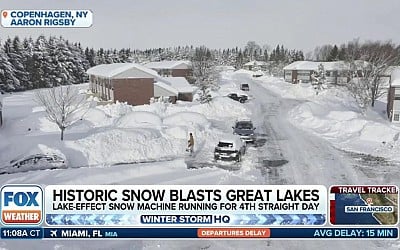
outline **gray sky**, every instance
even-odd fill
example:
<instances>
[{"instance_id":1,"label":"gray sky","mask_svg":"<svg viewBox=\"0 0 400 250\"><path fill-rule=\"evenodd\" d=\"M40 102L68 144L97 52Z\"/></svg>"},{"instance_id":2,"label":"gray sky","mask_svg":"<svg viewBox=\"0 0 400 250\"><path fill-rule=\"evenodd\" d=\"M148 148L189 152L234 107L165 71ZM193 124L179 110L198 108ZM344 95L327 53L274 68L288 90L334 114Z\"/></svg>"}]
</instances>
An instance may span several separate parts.
<instances>
[{"instance_id":1,"label":"gray sky","mask_svg":"<svg viewBox=\"0 0 400 250\"><path fill-rule=\"evenodd\" d=\"M396 43L400 43L400 0L245 0L106 0L35 0L31 1L21 0L2 0L0 9L91 9L93 13L93 26L89 28L0 28L0 39L3 40L9 36L19 35L21 37L29 36L36 37L41 34L48 35L61 35L73 42L81 42L82 46L112 48L120 48L127 47L143 49L184 45L205 45L211 48L225 48L237 46L242 47L250 40L255 41L261 45L267 44L274 48L279 43L291 49L301 49L306 52L313 50L316 46L326 44L340 44L358 37L362 40L391 40Z\"/></svg>"}]
</instances>

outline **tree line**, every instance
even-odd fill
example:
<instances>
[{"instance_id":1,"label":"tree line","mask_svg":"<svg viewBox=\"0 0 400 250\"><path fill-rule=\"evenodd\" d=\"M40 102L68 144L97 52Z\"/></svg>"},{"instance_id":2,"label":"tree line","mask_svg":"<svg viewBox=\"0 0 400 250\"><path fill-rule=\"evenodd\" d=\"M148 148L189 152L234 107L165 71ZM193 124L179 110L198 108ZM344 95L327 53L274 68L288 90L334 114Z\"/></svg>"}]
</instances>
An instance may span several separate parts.
<instances>
[{"instance_id":1,"label":"tree line","mask_svg":"<svg viewBox=\"0 0 400 250\"><path fill-rule=\"evenodd\" d=\"M21 40L18 36L8 38L0 44L0 91L6 92L26 90L72 84L78 84L87 81L86 69L101 64L132 62L141 63L152 61L173 60L193 60L196 56L196 50L201 50L203 46L198 47L190 46L181 46L165 48L158 48L141 50L128 48L118 49L104 49L82 48L81 43L73 43L62 37L46 37L42 35L34 39L30 37ZM303 52L299 50L290 50L279 44L271 50L267 45L262 47L253 41L249 41L243 49L238 47L223 49L208 49L214 65L232 65L238 69L251 60L270 62L273 67L278 67L296 60L304 60Z\"/></svg>"}]
</instances>

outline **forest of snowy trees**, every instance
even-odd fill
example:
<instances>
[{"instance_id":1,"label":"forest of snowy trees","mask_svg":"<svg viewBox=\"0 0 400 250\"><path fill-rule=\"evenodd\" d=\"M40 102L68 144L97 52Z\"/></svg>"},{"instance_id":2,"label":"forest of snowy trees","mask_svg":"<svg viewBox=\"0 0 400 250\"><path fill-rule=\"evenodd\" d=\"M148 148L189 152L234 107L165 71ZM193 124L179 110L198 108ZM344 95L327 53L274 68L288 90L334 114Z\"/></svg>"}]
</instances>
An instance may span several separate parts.
<instances>
[{"instance_id":1,"label":"forest of snowy trees","mask_svg":"<svg viewBox=\"0 0 400 250\"><path fill-rule=\"evenodd\" d=\"M198 49L204 47L182 46L141 50L125 49L102 49L84 48L78 43L72 43L62 37L50 37L40 36L36 39L30 38L21 39L17 36L0 41L0 91L4 92L19 91L63 85L78 84L87 81L86 69L99 64L126 62L146 63L150 61L173 60L194 60ZM222 65L229 65L239 69L247 62L254 60L267 62L268 73L277 76L282 75L282 68L291 62L302 60L330 61L345 60L355 60L360 59L369 61L364 52L370 47L375 51L390 49L391 55L395 54L394 58L399 58L399 47L391 43L376 43L368 42L362 43L357 40L339 46L333 45L324 45L315 49L313 53L309 53L306 58L301 50L289 49L280 44L271 49L269 46L261 46L251 40L242 48L211 49L207 48L213 61L213 66ZM391 60L387 65L398 65L398 60Z\"/></svg>"},{"instance_id":2,"label":"forest of snowy trees","mask_svg":"<svg viewBox=\"0 0 400 250\"><path fill-rule=\"evenodd\" d=\"M114 49L102 49L84 48L78 43L72 43L62 37L50 37L40 36L36 39L30 38L21 39L17 36L13 37L0 42L0 91L6 92L19 91L56 86L60 85L77 84L87 81L86 70L91 67L100 64L123 62L131 62L142 63L151 61L172 60L190 60L195 56L196 47L190 46L181 46L170 48L163 48L140 50L122 49L118 50ZM210 49L216 65L232 65L239 69L247 62L252 60L269 61L273 67L278 67L297 60L304 60L304 56L302 51L294 50L289 50L282 45L278 45L271 50L265 46L262 48L254 42L250 41L243 49L238 47L223 49Z\"/></svg>"}]
</instances>

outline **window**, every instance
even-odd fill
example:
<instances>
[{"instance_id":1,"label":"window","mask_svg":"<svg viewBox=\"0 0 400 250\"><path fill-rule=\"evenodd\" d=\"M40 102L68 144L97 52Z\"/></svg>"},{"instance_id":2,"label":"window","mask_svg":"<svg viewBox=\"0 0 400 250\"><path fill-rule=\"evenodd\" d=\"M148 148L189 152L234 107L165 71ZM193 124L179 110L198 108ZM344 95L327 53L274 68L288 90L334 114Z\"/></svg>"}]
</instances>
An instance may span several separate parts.
<instances>
[{"instance_id":1,"label":"window","mask_svg":"<svg viewBox=\"0 0 400 250\"><path fill-rule=\"evenodd\" d=\"M394 99L396 100L400 100L400 96L398 95L396 95Z\"/></svg>"},{"instance_id":2,"label":"window","mask_svg":"<svg viewBox=\"0 0 400 250\"><path fill-rule=\"evenodd\" d=\"M397 112L395 115L394 113L394 117L393 120L395 121L399 121L400 116Z\"/></svg>"}]
</instances>

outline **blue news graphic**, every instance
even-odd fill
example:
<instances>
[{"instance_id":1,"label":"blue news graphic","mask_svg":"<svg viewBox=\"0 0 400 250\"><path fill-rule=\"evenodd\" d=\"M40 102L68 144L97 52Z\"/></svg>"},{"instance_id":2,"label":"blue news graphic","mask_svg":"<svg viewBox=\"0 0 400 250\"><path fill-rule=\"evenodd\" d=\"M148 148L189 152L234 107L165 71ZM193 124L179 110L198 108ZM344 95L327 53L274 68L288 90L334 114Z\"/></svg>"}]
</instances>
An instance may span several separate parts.
<instances>
[{"instance_id":1,"label":"blue news graphic","mask_svg":"<svg viewBox=\"0 0 400 250\"><path fill-rule=\"evenodd\" d=\"M44 199L43 195L43 191L40 186L34 185L14 185L6 185L2 187L0 192L1 202L1 222L6 225L30 225L37 225L41 223L43 218L43 210L44 208L43 203Z\"/></svg>"},{"instance_id":2,"label":"blue news graphic","mask_svg":"<svg viewBox=\"0 0 400 250\"><path fill-rule=\"evenodd\" d=\"M380 224L373 215L372 213L357 213L357 216L353 213L346 213L345 206L369 206L361 198L359 194L335 194L336 206L336 223L334 224L343 225L355 224L364 225L372 225L376 224L376 225Z\"/></svg>"}]
</instances>

